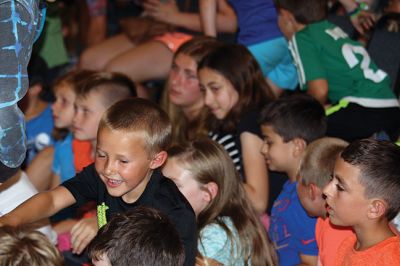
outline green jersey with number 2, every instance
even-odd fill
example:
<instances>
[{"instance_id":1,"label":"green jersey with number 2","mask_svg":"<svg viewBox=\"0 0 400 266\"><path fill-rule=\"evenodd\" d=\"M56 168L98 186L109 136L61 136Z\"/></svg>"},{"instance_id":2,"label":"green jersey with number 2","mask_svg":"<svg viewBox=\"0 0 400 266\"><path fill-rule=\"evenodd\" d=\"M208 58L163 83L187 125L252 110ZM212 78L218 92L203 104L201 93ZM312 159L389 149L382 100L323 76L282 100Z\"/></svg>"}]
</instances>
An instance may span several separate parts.
<instances>
[{"instance_id":1,"label":"green jersey with number 2","mask_svg":"<svg viewBox=\"0 0 400 266\"><path fill-rule=\"evenodd\" d=\"M398 106L398 102L395 97L389 86L389 79L386 73L378 68L371 59L364 47L358 42L351 40L343 30L325 20L320 22L307 25L304 29L296 33L294 37L289 41L289 46L297 66L300 84L302 90L307 90L307 81L319 79L325 79L328 83L328 98L331 103L336 103L343 98L367 107L391 107Z\"/></svg>"}]
</instances>

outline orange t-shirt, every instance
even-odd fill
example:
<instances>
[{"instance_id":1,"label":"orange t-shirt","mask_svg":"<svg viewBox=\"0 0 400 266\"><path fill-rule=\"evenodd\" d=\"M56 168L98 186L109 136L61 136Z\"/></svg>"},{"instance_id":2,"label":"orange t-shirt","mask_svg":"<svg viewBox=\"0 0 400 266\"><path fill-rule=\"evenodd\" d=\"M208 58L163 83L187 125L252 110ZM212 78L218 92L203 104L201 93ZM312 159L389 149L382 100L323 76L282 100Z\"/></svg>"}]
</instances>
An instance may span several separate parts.
<instances>
[{"instance_id":1,"label":"orange t-shirt","mask_svg":"<svg viewBox=\"0 0 400 266\"><path fill-rule=\"evenodd\" d=\"M325 219L319 218L317 220L315 233L316 237L316 241L318 246L319 256L318 254L319 265L328 266L333 266L334 264L337 251L343 241L350 236L354 236L355 235L351 227L339 227L331 224L328 217L324 220Z\"/></svg>"},{"instance_id":2,"label":"orange t-shirt","mask_svg":"<svg viewBox=\"0 0 400 266\"><path fill-rule=\"evenodd\" d=\"M75 139L73 139L72 143L72 147L74 158L74 164L76 172L77 173L78 173L83 170L83 168L94 162L94 161L91 155L92 151L91 142L89 141L82 141Z\"/></svg>"},{"instance_id":3,"label":"orange t-shirt","mask_svg":"<svg viewBox=\"0 0 400 266\"><path fill-rule=\"evenodd\" d=\"M400 265L400 236L395 236L391 237L367 249L362 251L358 251L353 248L356 242L356 237L357 236L353 235L344 240L342 244L338 250L336 258L335 265L346 266L374 266L379 265L392 266L396 266Z\"/></svg>"}]
</instances>

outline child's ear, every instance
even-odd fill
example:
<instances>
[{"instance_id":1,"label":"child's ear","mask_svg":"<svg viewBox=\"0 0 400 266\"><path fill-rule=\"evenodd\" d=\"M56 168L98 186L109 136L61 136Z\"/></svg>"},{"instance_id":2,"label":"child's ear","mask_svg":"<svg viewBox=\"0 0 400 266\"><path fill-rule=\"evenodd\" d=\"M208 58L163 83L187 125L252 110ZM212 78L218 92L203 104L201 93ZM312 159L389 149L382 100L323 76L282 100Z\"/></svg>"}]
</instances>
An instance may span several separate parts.
<instances>
[{"instance_id":1,"label":"child's ear","mask_svg":"<svg viewBox=\"0 0 400 266\"><path fill-rule=\"evenodd\" d=\"M162 151L158 153L152 158L152 159L150 163L150 169L155 169L163 165L164 163L167 159L168 155L166 151Z\"/></svg>"},{"instance_id":2,"label":"child's ear","mask_svg":"<svg viewBox=\"0 0 400 266\"><path fill-rule=\"evenodd\" d=\"M296 158L302 157L307 145L306 141L304 139L298 138L296 138L292 140L294 147L293 152L293 156Z\"/></svg>"},{"instance_id":3,"label":"child's ear","mask_svg":"<svg viewBox=\"0 0 400 266\"><path fill-rule=\"evenodd\" d=\"M204 195L203 198L206 202L210 202L215 198L218 193L218 185L214 182L210 182L205 185L206 193L202 194Z\"/></svg>"},{"instance_id":4,"label":"child's ear","mask_svg":"<svg viewBox=\"0 0 400 266\"><path fill-rule=\"evenodd\" d=\"M313 201L320 197L321 197L322 193L320 190L315 184L311 183L310 183L308 187L309 187L309 190L310 196Z\"/></svg>"},{"instance_id":5,"label":"child's ear","mask_svg":"<svg viewBox=\"0 0 400 266\"><path fill-rule=\"evenodd\" d=\"M381 217L385 215L386 214L387 206L386 202L380 199L373 199L370 204L368 208L368 212L367 214L368 218L372 219L376 219Z\"/></svg>"},{"instance_id":6,"label":"child's ear","mask_svg":"<svg viewBox=\"0 0 400 266\"><path fill-rule=\"evenodd\" d=\"M42 86L40 84L36 84L32 86L31 86L28 91L29 92L29 96L30 95L34 96L32 95L38 96L42 90Z\"/></svg>"}]
</instances>

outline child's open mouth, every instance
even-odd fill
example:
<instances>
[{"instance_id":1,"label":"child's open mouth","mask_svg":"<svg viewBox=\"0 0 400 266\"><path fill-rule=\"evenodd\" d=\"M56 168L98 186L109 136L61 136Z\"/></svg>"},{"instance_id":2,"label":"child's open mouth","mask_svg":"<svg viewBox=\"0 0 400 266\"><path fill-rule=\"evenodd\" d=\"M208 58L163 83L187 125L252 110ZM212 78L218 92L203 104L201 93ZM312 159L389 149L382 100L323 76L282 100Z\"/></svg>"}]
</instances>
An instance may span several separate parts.
<instances>
[{"instance_id":1,"label":"child's open mouth","mask_svg":"<svg viewBox=\"0 0 400 266\"><path fill-rule=\"evenodd\" d=\"M115 188L113 187L117 187L121 184L122 184L123 181L114 179L111 179L107 178L106 181L107 181L107 185L110 187Z\"/></svg>"}]
</instances>

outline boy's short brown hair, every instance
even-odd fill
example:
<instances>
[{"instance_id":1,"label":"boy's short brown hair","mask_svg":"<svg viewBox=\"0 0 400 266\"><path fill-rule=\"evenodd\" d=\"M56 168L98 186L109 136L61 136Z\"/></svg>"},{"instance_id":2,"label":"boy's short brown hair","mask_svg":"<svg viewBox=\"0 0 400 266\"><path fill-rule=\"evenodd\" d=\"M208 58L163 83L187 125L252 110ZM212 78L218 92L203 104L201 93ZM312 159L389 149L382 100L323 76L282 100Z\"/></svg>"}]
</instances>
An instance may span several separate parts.
<instances>
[{"instance_id":1,"label":"boy's short brown hair","mask_svg":"<svg viewBox=\"0 0 400 266\"><path fill-rule=\"evenodd\" d=\"M327 14L327 4L326 0L276 0L276 5L277 9L284 9L288 11L293 15L297 22L303 24L307 25L308 24L317 22L322 20L326 18Z\"/></svg>"},{"instance_id":2,"label":"boy's short brown hair","mask_svg":"<svg viewBox=\"0 0 400 266\"><path fill-rule=\"evenodd\" d=\"M47 239L45 235L28 227L22 227L2 226L0 229L0 264L12 266L23 265L40 266L44 265L53 266L60 266L64 265L63 259L55 246Z\"/></svg>"},{"instance_id":3,"label":"boy's short brown hair","mask_svg":"<svg viewBox=\"0 0 400 266\"><path fill-rule=\"evenodd\" d=\"M341 158L346 162L360 169L359 181L365 188L365 197L369 199L372 198L379 198L385 201L387 205L387 209L386 216L389 221L393 219L398 213L400 209L400 147L388 141L382 141L371 139L364 139L352 142L341 154Z\"/></svg>"},{"instance_id":4,"label":"boy's short brown hair","mask_svg":"<svg viewBox=\"0 0 400 266\"><path fill-rule=\"evenodd\" d=\"M301 163L299 173L300 179L303 185L315 184L319 188L321 189L328 183L333 172L336 159L343 150L348 144L347 142L341 139L328 137L325 137L314 141L307 146L306 151Z\"/></svg>"},{"instance_id":5,"label":"boy's short brown hair","mask_svg":"<svg viewBox=\"0 0 400 266\"><path fill-rule=\"evenodd\" d=\"M148 100L140 98L130 98L118 102L111 106L103 115L100 121L99 130L105 127L115 130L120 130L128 132L139 132L144 134L144 145L150 156L158 152L167 150L171 143L171 133L172 127L168 115L156 104Z\"/></svg>"},{"instance_id":6,"label":"boy's short brown hair","mask_svg":"<svg viewBox=\"0 0 400 266\"><path fill-rule=\"evenodd\" d=\"M263 126L271 126L278 135L286 142L288 142L296 138L304 139L307 144L315 140L324 136L326 132L327 123L324 108L316 99L309 95L305 94L295 94L287 97L282 97L267 104L261 113L259 123Z\"/></svg>"}]
</instances>

